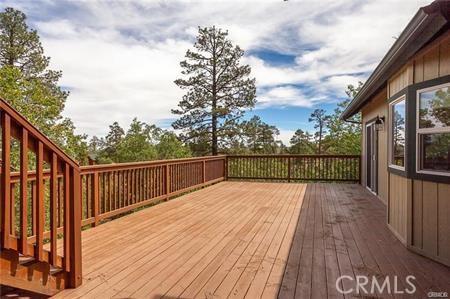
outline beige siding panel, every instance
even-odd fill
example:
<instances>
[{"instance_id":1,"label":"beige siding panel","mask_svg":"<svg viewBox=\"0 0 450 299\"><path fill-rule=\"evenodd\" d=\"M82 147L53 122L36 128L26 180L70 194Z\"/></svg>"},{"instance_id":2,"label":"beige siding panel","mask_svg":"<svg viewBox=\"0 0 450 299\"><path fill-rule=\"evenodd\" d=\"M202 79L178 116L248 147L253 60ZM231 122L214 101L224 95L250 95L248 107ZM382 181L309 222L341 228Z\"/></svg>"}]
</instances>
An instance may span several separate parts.
<instances>
[{"instance_id":1,"label":"beige siding panel","mask_svg":"<svg viewBox=\"0 0 450 299\"><path fill-rule=\"evenodd\" d=\"M405 78L405 87L410 85L413 84L414 84L414 63L409 63L407 67L407 72Z\"/></svg>"},{"instance_id":2,"label":"beige siding panel","mask_svg":"<svg viewBox=\"0 0 450 299\"><path fill-rule=\"evenodd\" d=\"M423 57L420 57L415 60L414 75L414 83L419 83L423 81L424 70L423 61Z\"/></svg>"},{"instance_id":3,"label":"beige siding panel","mask_svg":"<svg viewBox=\"0 0 450 299\"><path fill-rule=\"evenodd\" d=\"M413 194L413 219L412 223L413 223L412 241L412 245L420 249L424 248L423 247L422 236L422 229L423 225L422 220L422 214L423 210L422 206L423 202L423 182L419 180L415 180L413 184L413 189L414 187Z\"/></svg>"},{"instance_id":4,"label":"beige siding panel","mask_svg":"<svg viewBox=\"0 0 450 299\"><path fill-rule=\"evenodd\" d=\"M433 79L439 77L439 47L435 48L424 55L424 80L428 80Z\"/></svg>"},{"instance_id":5,"label":"beige siding panel","mask_svg":"<svg viewBox=\"0 0 450 299\"><path fill-rule=\"evenodd\" d=\"M438 250L438 256L450 263L450 184L439 184L438 187Z\"/></svg>"},{"instance_id":6,"label":"beige siding panel","mask_svg":"<svg viewBox=\"0 0 450 299\"><path fill-rule=\"evenodd\" d=\"M388 83L389 87L389 97L391 97L404 88L407 87L408 83L408 69L405 67L390 79Z\"/></svg>"},{"instance_id":7,"label":"beige siding panel","mask_svg":"<svg viewBox=\"0 0 450 299\"><path fill-rule=\"evenodd\" d=\"M408 185L408 179L391 173L390 176L390 194L389 201L390 217L389 222L392 228L399 238L404 242L406 242L407 230L407 207Z\"/></svg>"},{"instance_id":8,"label":"beige siding panel","mask_svg":"<svg viewBox=\"0 0 450 299\"><path fill-rule=\"evenodd\" d=\"M439 71L439 75L441 76L450 75L450 39L441 44L440 47L440 54Z\"/></svg>"},{"instance_id":9,"label":"beige siding panel","mask_svg":"<svg viewBox=\"0 0 450 299\"><path fill-rule=\"evenodd\" d=\"M438 199L437 201L438 191L437 185L436 183L424 181L423 184L423 192L424 196L423 205L423 250L428 253L435 256L437 255L437 230L438 226L437 219L437 207Z\"/></svg>"},{"instance_id":10,"label":"beige siding panel","mask_svg":"<svg viewBox=\"0 0 450 299\"><path fill-rule=\"evenodd\" d=\"M385 124L385 129L382 131L378 131L378 137L379 141L378 146L379 161L378 166L378 195L386 204L388 196L388 184L389 176L386 165L387 165L388 154L387 139L388 139L387 134L387 127ZM387 120L387 116L388 118L387 107L383 114Z\"/></svg>"}]
</instances>

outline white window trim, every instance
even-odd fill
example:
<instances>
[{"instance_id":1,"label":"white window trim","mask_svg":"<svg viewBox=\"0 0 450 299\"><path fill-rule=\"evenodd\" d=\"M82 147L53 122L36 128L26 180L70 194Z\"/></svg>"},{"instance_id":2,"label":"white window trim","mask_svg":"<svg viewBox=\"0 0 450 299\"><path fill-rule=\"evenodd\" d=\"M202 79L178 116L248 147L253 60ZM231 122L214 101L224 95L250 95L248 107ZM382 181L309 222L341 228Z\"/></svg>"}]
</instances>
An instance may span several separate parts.
<instances>
[{"instance_id":1,"label":"white window trim","mask_svg":"<svg viewBox=\"0 0 450 299\"><path fill-rule=\"evenodd\" d=\"M404 100L405 102L405 119L406 117L406 95L402 95L389 103L389 124L388 128L389 130L388 134L389 138L388 137L389 143L388 152L389 156L388 158L389 168L405 171L405 166L407 161L406 156L406 134L405 137L404 160L404 166L402 166L396 165L392 163L393 153L393 106L398 103ZM405 134L407 125L406 122L406 118L405 121Z\"/></svg>"},{"instance_id":2,"label":"white window trim","mask_svg":"<svg viewBox=\"0 0 450 299\"><path fill-rule=\"evenodd\" d=\"M419 128L420 114L419 112L420 108L420 93L421 93L438 89L445 87L450 87L450 83L441 84L432 86L422 89L416 91L416 133L415 131L416 137L416 172L419 173L436 175L443 176L450 176L449 172L436 171L432 170L425 170L421 169L421 154L420 139L420 135L438 133L450 133L450 127L430 128Z\"/></svg>"}]
</instances>

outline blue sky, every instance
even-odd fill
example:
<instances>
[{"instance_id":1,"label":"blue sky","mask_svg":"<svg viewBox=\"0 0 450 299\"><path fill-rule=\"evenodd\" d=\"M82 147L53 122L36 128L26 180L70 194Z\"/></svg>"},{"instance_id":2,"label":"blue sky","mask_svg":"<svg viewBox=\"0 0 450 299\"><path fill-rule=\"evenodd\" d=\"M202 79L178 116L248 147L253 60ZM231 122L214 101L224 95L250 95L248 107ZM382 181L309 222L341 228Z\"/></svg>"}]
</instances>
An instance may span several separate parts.
<instances>
[{"instance_id":1,"label":"blue sky","mask_svg":"<svg viewBox=\"0 0 450 299\"><path fill-rule=\"evenodd\" d=\"M266 122L277 126L280 130L280 139L286 142L297 128L314 131L307 118L315 108L323 108L330 112L335 108L336 103L345 98L345 86L365 80L418 9L430 2L421 0L377 0L223 1L75 1L51 0L17 1L5 0L0 3L0 8L10 6L23 10L28 16L29 25L38 30L46 53L51 59L51 68L64 71L61 84L71 92L64 113L74 120L78 133L102 136L107 133L109 124L116 120L125 128L135 116L146 122L169 128L173 117L169 110L175 108L183 93L173 82L180 74L179 62L194 42L198 26L216 26L228 30L230 39L247 52L242 62L250 65L257 84L257 107L247 115L257 114Z\"/></svg>"}]
</instances>

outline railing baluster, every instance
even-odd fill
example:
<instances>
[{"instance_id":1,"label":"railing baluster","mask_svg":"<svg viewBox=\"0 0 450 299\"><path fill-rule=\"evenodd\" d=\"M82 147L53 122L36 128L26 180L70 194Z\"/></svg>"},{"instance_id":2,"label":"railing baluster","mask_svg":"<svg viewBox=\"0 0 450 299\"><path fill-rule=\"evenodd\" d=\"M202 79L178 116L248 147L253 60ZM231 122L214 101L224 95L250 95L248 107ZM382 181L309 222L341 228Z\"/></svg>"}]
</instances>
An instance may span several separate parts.
<instances>
[{"instance_id":1,"label":"railing baluster","mask_svg":"<svg viewBox=\"0 0 450 299\"><path fill-rule=\"evenodd\" d=\"M28 131L22 127L22 131L20 143L20 231L21 235L20 240L20 252L24 255L28 254L27 250L28 244L27 240L28 226L28 201L27 203L28 195Z\"/></svg>"},{"instance_id":2,"label":"railing baluster","mask_svg":"<svg viewBox=\"0 0 450 299\"><path fill-rule=\"evenodd\" d=\"M94 226L97 226L99 223L99 179L99 175L96 171L92 176L93 176L93 191L93 212L94 222Z\"/></svg>"},{"instance_id":3,"label":"railing baluster","mask_svg":"<svg viewBox=\"0 0 450 299\"><path fill-rule=\"evenodd\" d=\"M16 234L16 216L15 197L15 189L16 185L15 183L11 183L10 188L11 188L10 195L10 234L13 236L17 235Z\"/></svg>"},{"instance_id":4,"label":"railing baluster","mask_svg":"<svg viewBox=\"0 0 450 299\"><path fill-rule=\"evenodd\" d=\"M50 264L56 265L57 257L57 180L58 162L56 154L52 152L51 161L51 166L50 189L50 223L51 236L50 238L51 242L50 253L51 251L50 260Z\"/></svg>"},{"instance_id":5,"label":"railing baluster","mask_svg":"<svg viewBox=\"0 0 450 299\"><path fill-rule=\"evenodd\" d=\"M35 256L38 261L43 261L43 250L44 228L45 215L44 202L44 196L45 192L44 187L43 166L44 162L44 149L42 141L38 141L37 151L36 156L36 191L37 195L36 214L37 219L36 236L36 249Z\"/></svg>"}]
</instances>

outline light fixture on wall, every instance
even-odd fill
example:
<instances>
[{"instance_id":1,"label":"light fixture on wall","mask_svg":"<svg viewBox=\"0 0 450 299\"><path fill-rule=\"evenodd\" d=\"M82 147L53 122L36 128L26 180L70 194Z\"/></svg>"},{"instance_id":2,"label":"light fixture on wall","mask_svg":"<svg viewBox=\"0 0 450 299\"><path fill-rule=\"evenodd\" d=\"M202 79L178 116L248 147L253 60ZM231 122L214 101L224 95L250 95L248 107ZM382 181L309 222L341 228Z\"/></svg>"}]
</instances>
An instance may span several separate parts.
<instances>
[{"instance_id":1,"label":"light fixture on wall","mask_svg":"<svg viewBox=\"0 0 450 299\"><path fill-rule=\"evenodd\" d=\"M377 116L375 123L375 129L378 131L383 131L384 129L385 118L386 117L382 116L383 117Z\"/></svg>"}]
</instances>

